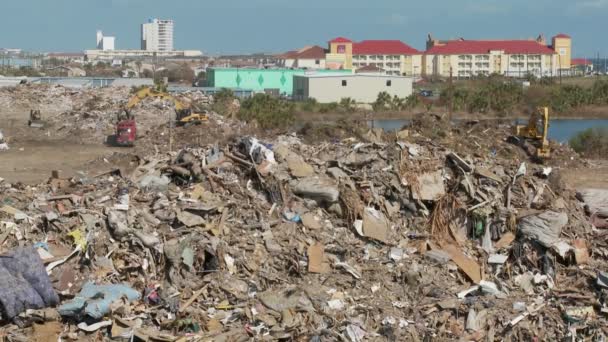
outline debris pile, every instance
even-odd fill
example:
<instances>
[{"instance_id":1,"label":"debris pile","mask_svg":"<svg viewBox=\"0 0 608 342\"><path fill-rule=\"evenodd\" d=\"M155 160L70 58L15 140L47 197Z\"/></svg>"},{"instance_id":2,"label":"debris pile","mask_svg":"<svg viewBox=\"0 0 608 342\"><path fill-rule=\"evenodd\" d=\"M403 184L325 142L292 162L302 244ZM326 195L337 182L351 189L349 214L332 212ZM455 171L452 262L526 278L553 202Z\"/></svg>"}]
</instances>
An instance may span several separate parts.
<instances>
[{"instance_id":1,"label":"debris pile","mask_svg":"<svg viewBox=\"0 0 608 342\"><path fill-rule=\"evenodd\" d=\"M413 130L394 134L373 133L367 141L355 138L306 145L295 134L266 139L239 137L230 142L186 147L176 152L142 154L133 172L108 172L71 179L54 178L35 187L0 183L0 239L5 253L25 253L17 246L31 246L27 258L39 258L47 273L33 272L27 282L41 287L49 280L54 292L30 305L3 308L4 333L12 339L27 340L49 331L63 339L104 339L158 341L196 340L211 341L280 340L351 341L380 340L401 341L426 340L557 340L562 338L604 340L608 332L607 232L593 226L585 207L596 208L587 193L585 206L574 192L559 186L559 170L530 162L524 153L494 132L490 146L476 146L474 127L458 128L471 138L456 145L441 144ZM567 152L556 150L556 159L565 161Z\"/></svg>"},{"instance_id":2,"label":"debris pile","mask_svg":"<svg viewBox=\"0 0 608 342\"><path fill-rule=\"evenodd\" d=\"M47 124L43 131L45 136L52 139L65 139L85 144L97 144L105 142L109 136L115 134L115 126L118 121L118 115L122 114L125 106L133 94L133 89L125 87L84 88L80 89L68 88L58 85L35 85L28 84L12 87L6 87L0 88L0 111L23 112L23 123L27 122L28 118L25 113L33 109L39 110ZM160 131L163 135L168 133L169 123L173 123L176 119L174 104L169 101L152 98L146 98L130 111L136 120L138 128L138 139L150 134L157 138ZM177 96L187 107L192 106L196 108L207 105L212 101L211 97L198 91L191 91ZM221 121L221 117L215 113L210 116L216 121ZM19 137L28 135L17 132L13 136ZM28 128L24 124L20 131L25 132ZM21 127L18 122L11 127Z\"/></svg>"}]
</instances>

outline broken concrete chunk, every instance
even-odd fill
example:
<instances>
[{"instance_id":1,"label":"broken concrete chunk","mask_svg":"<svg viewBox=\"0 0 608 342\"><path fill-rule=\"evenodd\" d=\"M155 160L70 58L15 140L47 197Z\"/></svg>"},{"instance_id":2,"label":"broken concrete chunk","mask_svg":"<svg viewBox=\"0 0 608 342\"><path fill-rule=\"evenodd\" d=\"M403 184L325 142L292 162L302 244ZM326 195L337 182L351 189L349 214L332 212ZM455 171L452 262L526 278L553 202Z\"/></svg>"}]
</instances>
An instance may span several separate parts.
<instances>
[{"instance_id":1,"label":"broken concrete chunk","mask_svg":"<svg viewBox=\"0 0 608 342\"><path fill-rule=\"evenodd\" d=\"M328 179L313 177L309 177L297 181L293 187L293 191L296 195L322 202L334 203L338 201L339 193L337 186Z\"/></svg>"},{"instance_id":2,"label":"broken concrete chunk","mask_svg":"<svg viewBox=\"0 0 608 342\"><path fill-rule=\"evenodd\" d=\"M159 176L150 174L143 176L139 182L139 187L147 191L159 192L163 192L167 191L170 180L166 175Z\"/></svg>"},{"instance_id":3,"label":"broken concrete chunk","mask_svg":"<svg viewBox=\"0 0 608 342\"><path fill-rule=\"evenodd\" d=\"M286 160L289 154L292 153L289 148L289 147L284 144L285 143L280 143L273 147L273 151L275 155L276 159L278 159L278 161L282 161Z\"/></svg>"},{"instance_id":4,"label":"broken concrete chunk","mask_svg":"<svg viewBox=\"0 0 608 342\"><path fill-rule=\"evenodd\" d=\"M127 218L127 214L123 211L116 210L112 210L108 212L107 220L113 234L116 238L120 239L131 233L131 229L128 227Z\"/></svg>"},{"instance_id":5,"label":"broken concrete chunk","mask_svg":"<svg viewBox=\"0 0 608 342\"><path fill-rule=\"evenodd\" d=\"M444 264L450 261L450 255L448 254L444 251L436 249L431 250L427 251L424 254L425 257L435 261L440 264Z\"/></svg>"},{"instance_id":6,"label":"broken concrete chunk","mask_svg":"<svg viewBox=\"0 0 608 342\"><path fill-rule=\"evenodd\" d=\"M382 212L370 207L366 207L364 211L363 216L363 225L362 227L363 235L369 238L377 240L386 243L388 240L388 236L390 227L388 221Z\"/></svg>"},{"instance_id":7,"label":"broken concrete chunk","mask_svg":"<svg viewBox=\"0 0 608 342\"><path fill-rule=\"evenodd\" d=\"M344 179L348 179L349 177L343 170L337 167L332 167L327 169L327 173L337 180L344 178Z\"/></svg>"},{"instance_id":8,"label":"broken concrete chunk","mask_svg":"<svg viewBox=\"0 0 608 342\"><path fill-rule=\"evenodd\" d=\"M412 192L415 199L427 201L433 201L437 200L442 197L445 193L445 188L442 175L441 170L438 171L426 173L418 176L417 179L418 184Z\"/></svg>"},{"instance_id":9,"label":"broken concrete chunk","mask_svg":"<svg viewBox=\"0 0 608 342\"><path fill-rule=\"evenodd\" d=\"M608 217L608 190L602 189L584 189L577 192L577 197L583 201L588 212L592 215L597 213L603 216Z\"/></svg>"},{"instance_id":10,"label":"broken concrete chunk","mask_svg":"<svg viewBox=\"0 0 608 342\"><path fill-rule=\"evenodd\" d=\"M562 228L568 223L568 215L565 213L560 213L552 211L545 211L545 212L535 215L528 216L521 219L517 226L519 231L523 236L536 241L545 247L549 248L559 241Z\"/></svg>"},{"instance_id":11,"label":"broken concrete chunk","mask_svg":"<svg viewBox=\"0 0 608 342\"><path fill-rule=\"evenodd\" d=\"M200 226L204 225L205 221L203 218L198 215L193 214L187 211L179 211L177 214L177 219L182 223L188 227Z\"/></svg>"},{"instance_id":12,"label":"broken concrete chunk","mask_svg":"<svg viewBox=\"0 0 608 342\"><path fill-rule=\"evenodd\" d=\"M313 167L309 164L305 162L303 158L299 155L293 152L292 152L287 155L286 159L288 167L292 175L292 176L300 178L309 177L315 174Z\"/></svg>"},{"instance_id":13,"label":"broken concrete chunk","mask_svg":"<svg viewBox=\"0 0 608 342\"><path fill-rule=\"evenodd\" d=\"M405 130L398 131L396 134L397 138L403 140L409 137L409 130L405 129Z\"/></svg>"},{"instance_id":14,"label":"broken concrete chunk","mask_svg":"<svg viewBox=\"0 0 608 342\"><path fill-rule=\"evenodd\" d=\"M489 264L503 264L507 261L508 257L508 255L497 254L493 254L489 256L488 261Z\"/></svg>"},{"instance_id":15,"label":"broken concrete chunk","mask_svg":"<svg viewBox=\"0 0 608 342\"><path fill-rule=\"evenodd\" d=\"M304 226L310 229L314 229L314 230L323 228L322 227L322 225L320 221L312 212L309 212L302 215L301 214L301 219Z\"/></svg>"},{"instance_id":16,"label":"broken concrete chunk","mask_svg":"<svg viewBox=\"0 0 608 342\"><path fill-rule=\"evenodd\" d=\"M312 303L309 298L303 290L297 288L287 289L280 291L274 291L270 290L265 292L259 293L256 297L267 307L278 312L282 312L285 310L294 309L311 312L315 311Z\"/></svg>"}]
</instances>

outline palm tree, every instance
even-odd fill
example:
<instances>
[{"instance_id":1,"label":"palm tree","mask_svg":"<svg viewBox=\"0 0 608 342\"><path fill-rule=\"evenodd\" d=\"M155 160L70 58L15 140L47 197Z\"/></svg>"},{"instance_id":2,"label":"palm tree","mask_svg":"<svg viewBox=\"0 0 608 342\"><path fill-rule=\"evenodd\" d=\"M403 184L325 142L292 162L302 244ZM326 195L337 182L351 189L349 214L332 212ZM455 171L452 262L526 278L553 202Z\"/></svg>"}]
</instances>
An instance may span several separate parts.
<instances>
[{"instance_id":1,"label":"palm tree","mask_svg":"<svg viewBox=\"0 0 608 342\"><path fill-rule=\"evenodd\" d=\"M377 98L375 102L374 102L372 106L374 110L385 110L387 107L391 102L391 95L384 91L379 93Z\"/></svg>"},{"instance_id":2,"label":"palm tree","mask_svg":"<svg viewBox=\"0 0 608 342\"><path fill-rule=\"evenodd\" d=\"M404 109L405 105L405 100L402 98L400 98L396 95L394 95L391 101L390 105L392 110L396 110L395 111Z\"/></svg>"}]
</instances>

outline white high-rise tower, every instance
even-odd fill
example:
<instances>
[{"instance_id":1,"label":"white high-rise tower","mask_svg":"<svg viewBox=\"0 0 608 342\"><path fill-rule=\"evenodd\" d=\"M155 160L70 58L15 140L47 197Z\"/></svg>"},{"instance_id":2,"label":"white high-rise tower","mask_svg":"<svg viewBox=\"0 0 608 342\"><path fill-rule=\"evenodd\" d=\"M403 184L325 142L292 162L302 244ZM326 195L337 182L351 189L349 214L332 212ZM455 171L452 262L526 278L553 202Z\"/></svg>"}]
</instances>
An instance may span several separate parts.
<instances>
[{"instance_id":1,"label":"white high-rise tower","mask_svg":"<svg viewBox=\"0 0 608 342\"><path fill-rule=\"evenodd\" d=\"M148 23L142 24L141 41L141 49L149 51L173 51L173 38L174 24L173 20L162 20L154 18L156 19L149 19Z\"/></svg>"}]
</instances>

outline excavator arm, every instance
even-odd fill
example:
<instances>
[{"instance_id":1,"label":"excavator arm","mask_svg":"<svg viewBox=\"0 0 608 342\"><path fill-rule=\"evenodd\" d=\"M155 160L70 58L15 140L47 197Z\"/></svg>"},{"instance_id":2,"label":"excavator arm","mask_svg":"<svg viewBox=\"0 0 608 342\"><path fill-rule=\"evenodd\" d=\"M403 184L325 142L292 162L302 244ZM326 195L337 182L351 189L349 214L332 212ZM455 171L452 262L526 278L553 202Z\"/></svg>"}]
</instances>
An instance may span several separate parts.
<instances>
[{"instance_id":1,"label":"excavator arm","mask_svg":"<svg viewBox=\"0 0 608 342\"><path fill-rule=\"evenodd\" d=\"M152 88L143 88L134 94L125 107L125 111L128 118L131 117L130 112L139 102L148 97L158 98L164 100L172 102L176 113L177 120L179 124L186 124L194 122L197 123L208 120L207 115L198 113L192 113L192 110L186 106L179 100L168 93L159 91Z\"/></svg>"},{"instance_id":2,"label":"excavator arm","mask_svg":"<svg viewBox=\"0 0 608 342\"><path fill-rule=\"evenodd\" d=\"M172 102L174 104L176 111L182 111L185 107L183 103L174 97L167 93L157 91L151 88L143 88L134 94L128 102L126 106L126 110L130 110L136 106L140 102L144 99L148 97L158 98Z\"/></svg>"}]
</instances>

